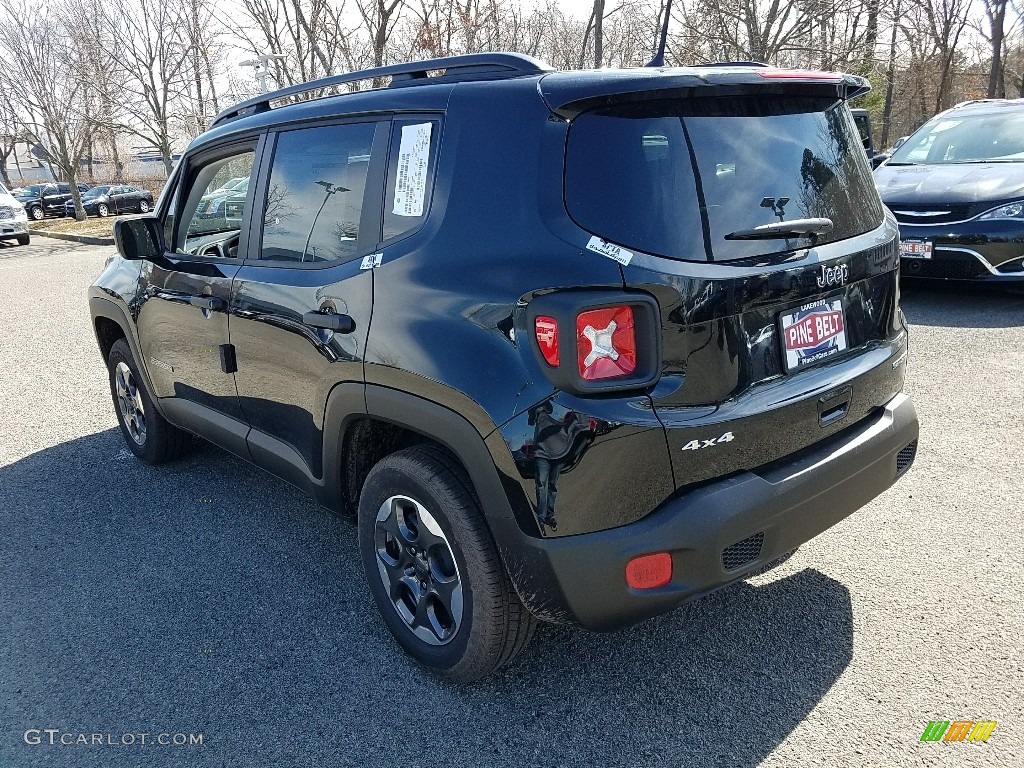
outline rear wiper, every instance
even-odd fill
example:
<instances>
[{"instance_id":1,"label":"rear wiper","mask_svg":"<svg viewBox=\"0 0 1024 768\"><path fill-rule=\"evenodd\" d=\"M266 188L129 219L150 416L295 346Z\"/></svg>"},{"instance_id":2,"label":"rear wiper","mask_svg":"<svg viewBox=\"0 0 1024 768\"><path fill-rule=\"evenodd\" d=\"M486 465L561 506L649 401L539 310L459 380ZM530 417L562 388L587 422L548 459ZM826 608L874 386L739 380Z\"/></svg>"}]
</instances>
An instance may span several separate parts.
<instances>
[{"instance_id":1,"label":"rear wiper","mask_svg":"<svg viewBox=\"0 0 1024 768\"><path fill-rule=\"evenodd\" d=\"M832 220L827 218L809 218L790 221L776 222L759 226L749 229L739 230L725 235L725 240L741 240L778 239L800 237L810 237L815 240L818 235L827 233L832 231L834 227Z\"/></svg>"}]
</instances>

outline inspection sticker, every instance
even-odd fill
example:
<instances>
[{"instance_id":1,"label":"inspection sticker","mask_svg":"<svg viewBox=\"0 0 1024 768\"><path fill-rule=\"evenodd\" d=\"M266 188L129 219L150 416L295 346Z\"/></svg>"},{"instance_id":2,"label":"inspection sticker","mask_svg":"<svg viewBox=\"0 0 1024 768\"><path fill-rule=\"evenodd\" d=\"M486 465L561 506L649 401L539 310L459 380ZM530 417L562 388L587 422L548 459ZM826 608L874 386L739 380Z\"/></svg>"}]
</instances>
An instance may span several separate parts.
<instances>
[{"instance_id":1,"label":"inspection sticker","mask_svg":"<svg viewBox=\"0 0 1024 768\"><path fill-rule=\"evenodd\" d=\"M432 125L428 123L403 126L397 164L397 170L393 206L393 213L399 216L422 217L425 197Z\"/></svg>"},{"instance_id":2,"label":"inspection sticker","mask_svg":"<svg viewBox=\"0 0 1024 768\"><path fill-rule=\"evenodd\" d=\"M592 236L586 247L589 250L617 261L624 266L629 265L633 256L633 252L615 245L596 236Z\"/></svg>"}]
</instances>

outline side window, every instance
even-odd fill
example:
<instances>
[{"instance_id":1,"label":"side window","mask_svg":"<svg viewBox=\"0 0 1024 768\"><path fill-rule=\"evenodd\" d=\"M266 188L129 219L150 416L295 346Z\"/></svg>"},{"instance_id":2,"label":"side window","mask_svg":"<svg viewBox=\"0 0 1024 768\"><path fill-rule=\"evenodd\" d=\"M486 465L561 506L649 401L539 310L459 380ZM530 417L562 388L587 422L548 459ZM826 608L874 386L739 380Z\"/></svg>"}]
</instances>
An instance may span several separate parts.
<instances>
[{"instance_id":1,"label":"side window","mask_svg":"<svg viewBox=\"0 0 1024 768\"><path fill-rule=\"evenodd\" d=\"M384 205L383 240L387 241L408 235L419 229L425 221L429 208L440 127L440 121L435 119L402 119L394 121L388 164L388 174Z\"/></svg>"},{"instance_id":2,"label":"side window","mask_svg":"<svg viewBox=\"0 0 1024 768\"><path fill-rule=\"evenodd\" d=\"M360 251L360 234L365 240L370 233L359 232L376 123L367 122L290 130L279 134L271 168L263 214L263 231L261 259L296 263L314 263L350 260Z\"/></svg>"},{"instance_id":3,"label":"side window","mask_svg":"<svg viewBox=\"0 0 1024 768\"><path fill-rule=\"evenodd\" d=\"M174 206L171 210L180 210L182 219L178 228L173 250L180 253L211 255L215 253L231 256L236 255L239 236L246 207L246 190L240 192L224 187L228 181L240 177L247 180L252 176L255 148L246 149L208 161L198 167L190 167L185 178L184 192L181 188L175 194L176 198L181 193L180 206ZM221 248L207 248L216 244Z\"/></svg>"}]
</instances>

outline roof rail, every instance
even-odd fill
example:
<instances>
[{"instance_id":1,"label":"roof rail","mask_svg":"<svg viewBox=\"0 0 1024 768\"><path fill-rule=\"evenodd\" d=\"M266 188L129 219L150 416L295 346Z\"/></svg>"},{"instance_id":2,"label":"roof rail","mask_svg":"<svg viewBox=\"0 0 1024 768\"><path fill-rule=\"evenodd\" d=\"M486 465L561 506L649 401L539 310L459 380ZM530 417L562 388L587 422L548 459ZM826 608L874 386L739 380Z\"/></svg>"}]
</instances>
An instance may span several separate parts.
<instances>
[{"instance_id":1,"label":"roof rail","mask_svg":"<svg viewBox=\"0 0 1024 768\"><path fill-rule=\"evenodd\" d=\"M767 63L755 61L744 61L720 61L688 65L688 66L697 68L710 67L722 67L726 66L743 67L768 67Z\"/></svg>"},{"instance_id":2,"label":"roof rail","mask_svg":"<svg viewBox=\"0 0 1024 768\"><path fill-rule=\"evenodd\" d=\"M272 101L312 91L358 81L387 77L392 77L392 84L415 84L415 81L436 82L441 78L428 78L428 72L445 69L445 78L454 79L458 77L471 78L476 75L487 77L512 77L553 71L547 64L530 56L516 53L494 52L470 54L390 65L331 76L287 87L245 100L219 113L211 124L210 128L233 119L270 110Z\"/></svg>"}]
</instances>

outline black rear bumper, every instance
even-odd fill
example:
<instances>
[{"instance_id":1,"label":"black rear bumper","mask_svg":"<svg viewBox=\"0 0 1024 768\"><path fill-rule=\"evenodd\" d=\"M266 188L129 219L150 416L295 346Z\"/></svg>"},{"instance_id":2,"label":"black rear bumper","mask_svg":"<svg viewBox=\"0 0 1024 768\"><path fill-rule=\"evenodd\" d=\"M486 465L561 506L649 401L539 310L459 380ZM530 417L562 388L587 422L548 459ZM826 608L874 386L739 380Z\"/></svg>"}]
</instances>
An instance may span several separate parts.
<instances>
[{"instance_id":1,"label":"black rear bumper","mask_svg":"<svg viewBox=\"0 0 1024 768\"><path fill-rule=\"evenodd\" d=\"M919 423L911 399L901 393L873 415L812 448L754 471L741 473L672 499L638 522L609 530L560 538L538 539L525 536L512 521L491 521L508 570L524 603L542 619L576 623L593 630L615 629L667 611L736 580L793 549L844 519L893 484L914 460ZM633 590L625 583L625 564L638 555L668 551L673 559L673 578L666 586L648 590Z\"/></svg>"}]
</instances>

